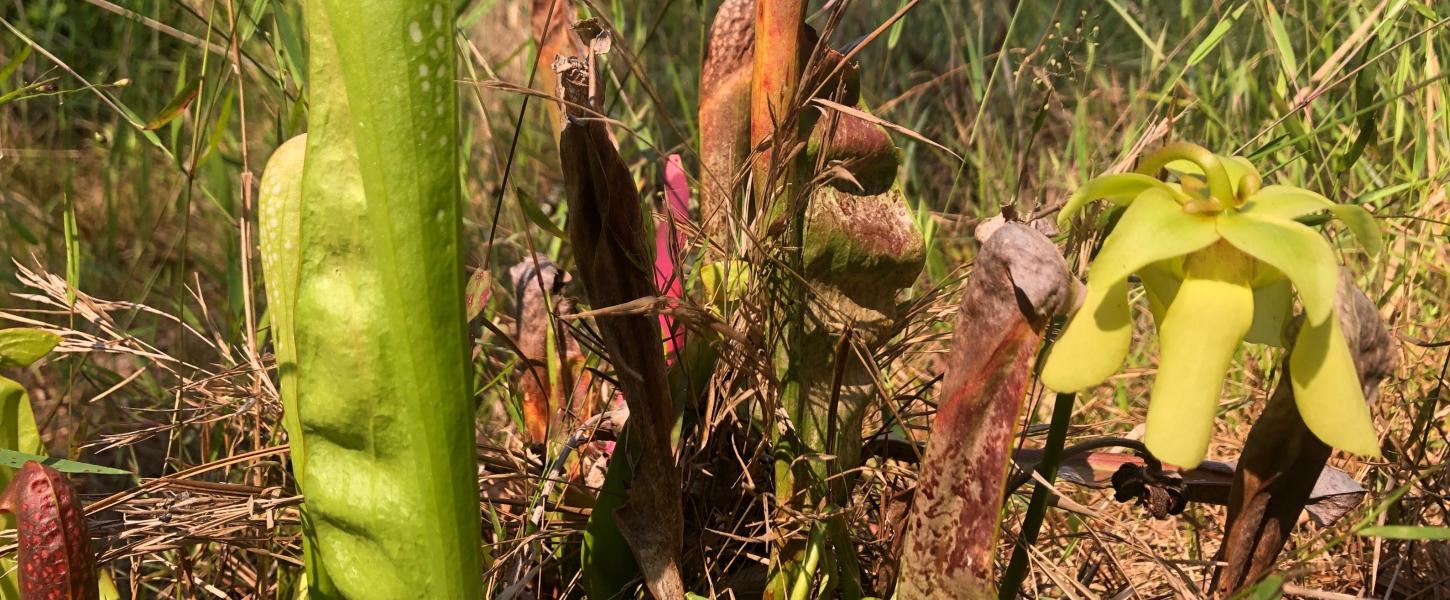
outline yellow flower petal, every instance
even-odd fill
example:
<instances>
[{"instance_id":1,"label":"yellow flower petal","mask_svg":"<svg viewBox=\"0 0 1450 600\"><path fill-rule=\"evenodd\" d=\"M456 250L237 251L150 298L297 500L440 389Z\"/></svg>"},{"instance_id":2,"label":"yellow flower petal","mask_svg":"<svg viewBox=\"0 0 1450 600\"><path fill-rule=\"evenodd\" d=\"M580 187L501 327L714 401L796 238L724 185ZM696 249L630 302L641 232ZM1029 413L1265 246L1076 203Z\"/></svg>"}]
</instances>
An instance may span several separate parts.
<instances>
[{"instance_id":1,"label":"yellow flower petal","mask_svg":"<svg viewBox=\"0 0 1450 600\"><path fill-rule=\"evenodd\" d=\"M1260 217L1291 219L1328 209L1336 204L1322 195L1306 189L1281 185L1272 185L1265 187L1258 193L1249 198L1241 209L1242 213Z\"/></svg>"},{"instance_id":2,"label":"yellow flower petal","mask_svg":"<svg viewBox=\"0 0 1450 600\"><path fill-rule=\"evenodd\" d=\"M1107 287L1088 285L1086 298L1082 307L1072 319L1064 332L1051 349L1040 376L1043 384L1057 392L1075 392L1099 384L1120 368L1126 356L1132 336L1132 321L1127 298L1127 280L1123 279Z\"/></svg>"},{"instance_id":3,"label":"yellow flower petal","mask_svg":"<svg viewBox=\"0 0 1450 600\"><path fill-rule=\"evenodd\" d=\"M1351 356L1337 316L1317 325L1305 323L1301 328L1291 352L1289 372L1297 406L1305 423L1314 434L1330 446L1364 456L1379 457L1379 445L1372 418Z\"/></svg>"},{"instance_id":4,"label":"yellow flower petal","mask_svg":"<svg viewBox=\"0 0 1450 600\"><path fill-rule=\"evenodd\" d=\"M1249 329L1253 316L1253 291L1247 286L1252 268L1252 260L1230 247L1216 246L1188 257L1187 273L1160 327L1160 360L1152 391L1144 441L1151 452L1161 460L1186 469L1196 467L1206 454L1225 377L1237 347Z\"/></svg>"},{"instance_id":5,"label":"yellow flower petal","mask_svg":"<svg viewBox=\"0 0 1450 600\"><path fill-rule=\"evenodd\" d=\"M1328 209L1335 217L1345 224L1371 257L1377 256L1382 248L1382 239L1380 230L1372 215L1360 205L1336 204Z\"/></svg>"},{"instance_id":6,"label":"yellow flower petal","mask_svg":"<svg viewBox=\"0 0 1450 600\"><path fill-rule=\"evenodd\" d=\"M1211 218L1184 213L1168 190L1152 187L1143 192L1128 208L1094 259L1087 283L1087 299L1051 351L1042 373L1042 383L1059 392L1072 392L1099 384L1121 366L1131 340L1131 318L1127 302L1127 278L1129 274L1153 262L1187 254L1212 243L1219 238Z\"/></svg>"},{"instance_id":7,"label":"yellow flower petal","mask_svg":"<svg viewBox=\"0 0 1450 600\"><path fill-rule=\"evenodd\" d=\"M1371 256L1378 255L1382 246L1381 233L1371 214L1361 206L1336 203L1320 194L1309 190L1290 186L1276 185L1267 187L1250 197L1240 212L1251 216L1284 219L1293 219L1321 211L1327 210L1346 225Z\"/></svg>"},{"instance_id":8,"label":"yellow flower petal","mask_svg":"<svg viewBox=\"0 0 1450 600\"><path fill-rule=\"evenodd\" d=\"M1142 282L1156 324L1161 326L1164 316L1176 295L1183 279L1181 264L1181 259L1169 259L1150 264L1139 270L1138 274Z\"/></svg>"},{"instance_id":9,"label":"yellow flower petal","mask_svg":"<svg viewBox=\"0 0 1450 600\"><path fill-rule=\"evenodd\" d=\"M1127 206L1144 191L1151 188L1169 189L1165 183L1153 177L1134 173L1123 173L1100 176L1092 179L1076 190L1059 212L1058 224L1065 227L1072 217L1085 205L1093 200L1104 199L1121 206Z\"/></svg>"},{"instance_id":10,"label":"yellow flower petal","mask_svg":"<svg viewBox=\"0 0 1450 600\"><path fill-rule=\"evenodd\" d=\"M1244 341L1280 347L1284 346L1283 333L1284 325L1292 314L1292 287L1289 280L1281 278L1254 289L1254 319Z\"/></svg>"},{"instance_id":11,"label":"yellow flower petal","mask_svg":"<svg viewBox=\"0 0 1450 600\"><path fill-rule=\"evenodd\" d=\"M1218 230L1227 241L1240 250L1283 272L1293 283L1312 323L1321 323L1333 313L1337 278L1337 268L1333 252L1327 241L1311 228L1293 221L1255 217L1243 213L1235 214L1226 212L1217 217Z\"/></svg>"},{"instance_id":12,"label":"yellow flower petal","mask_svg":"<svg viewBox=\"0 0 1450 600\"><path fill-rule=\"evenodd\" d=\"M1259 173L1249 160L1237 156L1229 157L1217 155L1226 172L1235 191L1238 192L1245 176L1251 176L1257 180ZM1204 171L1200 166L1190 160L1176 160L1168 163L1164 168L1176 174L1181 178L1185 175L1195 176L1200 178L1204 177Z\"/></svg>"},{"instance_id":13,"label":"yellow flower petal","mask_svg":"<svg viewBox=\"0 0 1450 600\"><path fill-rule=\"evenodd\" d=\"M1125 212L1093 261L1088 277L1089 285L1110 286L1151 263L1188 254L1207 246L1220 238L1215 226L1213 217L1185 213L1168 191L1152 188L1142 193Z\"/></svg>"}]
</instances>

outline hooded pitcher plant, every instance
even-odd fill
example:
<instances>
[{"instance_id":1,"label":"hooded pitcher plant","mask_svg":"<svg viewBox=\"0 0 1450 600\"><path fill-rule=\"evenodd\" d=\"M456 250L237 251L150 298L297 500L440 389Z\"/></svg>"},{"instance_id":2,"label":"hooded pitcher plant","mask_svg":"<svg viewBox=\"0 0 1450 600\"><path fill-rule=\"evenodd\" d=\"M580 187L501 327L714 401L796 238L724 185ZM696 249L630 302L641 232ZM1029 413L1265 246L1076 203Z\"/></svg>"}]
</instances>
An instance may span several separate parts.
<instances>
[{"instance_id":1,"label":"hooded pitcher plant","mask_svg":"<svg viewBox=\"0 0 1450 600\"><path fill-rule=\"evenodd\" d=\"M309 47L308 134L280 147L262 178L262 251L289 434L299 486L305 497L304 526L308 597L358 600L411 597L470 599L481 597L483 563L460 246L456 97L451 39L454 10L452 2L432 0L312 1L305 6Z\"/></svg>"},{"instance_id":2,"label":"hooded pitcher plant","mask_svg":"<svg viewBox=\"0 0 1450 600\"><path fill-rule=\"evenodd\" d=\"M1338 267L1330 244L1317 231L1295 220L1324 210L1345 223L1372 256L1378 253L1381 238L1371 216L1360 206L1338 204L1313 191L1285 185L1264 186L1253 165L1241 157L1220 157L1197 145L1173 142L1146 158L1135 173L1105 175L1091 180L1073 194L1058 216L1063 225L1086 203L1101 198L1126 208L1113 231L1106 237L1088 272L1085 301L1049 354L1041 376L1043 383L1058 392L1075 392L1101 383L1120 368L1128 351L1132 330L1127 284L1135 272L1142 281L1160 335L1160 364L1152 388L1144 443L1162 460L1190 469L1205 457L1226 372L1241 341L1284 346L1284 329L1297 295L1306 317L1290 347L1289 373L1298 408L1309 429L1328 445L1360 455L1378 456L1378 440L1334 306ZM1156 178L1165 168L1179 176L1174 184Z\"/></svg>"}]
</instances>

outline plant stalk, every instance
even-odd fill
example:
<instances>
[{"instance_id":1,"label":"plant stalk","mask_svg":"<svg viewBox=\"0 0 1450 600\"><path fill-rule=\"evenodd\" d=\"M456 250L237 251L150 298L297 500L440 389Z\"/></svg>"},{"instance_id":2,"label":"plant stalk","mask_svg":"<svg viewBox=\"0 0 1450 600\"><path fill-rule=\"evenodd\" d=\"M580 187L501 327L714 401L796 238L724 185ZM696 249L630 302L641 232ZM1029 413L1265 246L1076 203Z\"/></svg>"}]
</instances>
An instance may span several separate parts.
<instances>
[{"instance_id":1,"label":"plant stalk","mask_svg":"<svg viewBox=\"0 0 1450 600\"><path fill-rule=\"evenodd\" d=\"M1028 569L1028 550L1037 540L1053 490L1039 483L1034 489L1009 566L1004 574L999 590L999 599L1006 600L1016 598ZM1056 397L1048 434L1043 451L1042 461L1038 464L1037 471L1045 481L1052 482L1055 478L1063 456L1063 450L1075 397L1074 393L1059 393Z\"/></svg>"}]
</instances>

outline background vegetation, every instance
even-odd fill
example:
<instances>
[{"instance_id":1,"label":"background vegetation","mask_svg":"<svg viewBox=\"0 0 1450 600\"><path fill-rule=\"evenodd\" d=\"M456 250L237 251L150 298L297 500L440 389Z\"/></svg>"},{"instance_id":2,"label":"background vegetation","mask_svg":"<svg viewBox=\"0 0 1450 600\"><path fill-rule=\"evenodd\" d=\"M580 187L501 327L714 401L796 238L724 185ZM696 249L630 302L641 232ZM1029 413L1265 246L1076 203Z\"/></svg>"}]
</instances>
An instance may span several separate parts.
<instances>
[{"instance_id":1,"label":"background vegetation","mask_svg":"<svg viewBox=\"0 0 1450 600\"><path fill-rule=\"evenodd\" d=\"M1446 525L1446 367L1450 362L1450 160L1447 7L1407 0L958 2L954 0L851 1L832 45L849 48L899 10L907 15L861 51L863 91L875 114L940 144L962 159L907 135L894 136L903 156L899 179L928 240L927 268L904 299L917 301L902 334L877 354L891 395L872 409L867 428L900 413L920 432L928 426L961 280L970 269L976 223L1003 210L1047 215L1081 182L1170 138L1253 157L1268 179L1291 181L1372 210L1386 234L1386 252L1375 261L1345 242L1342 258L1377 305L1398 345L1399 365L1374 408L1386 460L1368 461L1337 454L1331 464L1360 480L1370 495L1350 517L1328 530L1301 523L1282 570L1296 590L1402 598L1450 595L1450 548L1444 542L1383 540L1350 533L1362 522ZM279 143L305 130L306 47L299 4L274 0L0 0L0 256L0 321L64 329L63 352L38 368L10 373L29 387L50 454L131 469L137 478L92 476L83 483L105 542L101 558L131 597L266 596L293 584L299 565L294 492L280 456L280 404L268 372L268 331L247 329L248 315L266 312L254 248L242 243L261 166ZM470 0L458 6L456 46L464 115L461 160L469 266L493 272L496 304L485 316L509 322L507 269L535 250L569 268L571 251L545 224L564 225L563 183L544 105L517 91L553 74L534 65L527 1ZM1221 509L1194 505L1181 517L1160 521L1101 492L1064 487L1091 515L1052 511L1035 551L1026 593L1059 597L1192 595L1208 576L1223 517ZM619 34L606 73L605 104L622 151L647 199L662 196L664 156L679 152L693 173L701 43L716 3L686 0L590 0L580 7L604 18ZM533 524L527 511L542 483L523 440L515 366L500 339L485 332L476 364L482 404L477 417L487 507L485 541L495 560L488 585L499 595L571 588L582 519L565 511ZM1072 434L1139 436L1154 358L1135 353L1125 374L1079 400ZM1231 461L1278 375L1270 352L1253 349L1236 358L1209 457ZM881 463L852 511L864 569L889 575L893 539L889 497L911 486L911 467ZM712 581L759 557L743 521L719 520L697 549L698 572ZM727 372L711 380L722 404L743 401ZM1027 422L1045 422L1051 395L1034 392ZM1025 502L1013 498L1004 527L1008 546ZM706 464L691 466L685 484L705 485ZM778 301L757 311L801 310L799 303ZM509 557L544 554L533 571Z\"/></svg>"}]
</instances>

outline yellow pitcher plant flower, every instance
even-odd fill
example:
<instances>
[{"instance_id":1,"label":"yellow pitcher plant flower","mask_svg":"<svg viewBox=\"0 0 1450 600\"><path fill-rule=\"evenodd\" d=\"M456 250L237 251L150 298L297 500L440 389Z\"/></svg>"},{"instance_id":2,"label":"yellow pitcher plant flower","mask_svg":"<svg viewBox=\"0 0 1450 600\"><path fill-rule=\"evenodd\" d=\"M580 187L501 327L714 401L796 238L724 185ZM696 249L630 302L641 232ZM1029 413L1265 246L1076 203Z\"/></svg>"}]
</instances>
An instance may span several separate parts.
<instances>
[{"instance_id":1,"label":"yellow pitcher plant flower","mask_svg":"<svg viewBox=\"0 0 1450 600\"><path fill-rule=\"evenodd\" d=\"M1143 284L1161 337L1159 367L1152 389L1144 442L1157 458L1184 468L1196 467L1205 456L1227 369L1241 340L1283 346L1283 331L1297 294L1306 317L1292 345L1288 372L1301 416L1310 430L1328 445L1360 455L1378 456L1378 440L1336 312L1338 268L1331 245L1316 231L1294 219L1325 210L1346 224L1372 256L1378 253L1381 238L1372 217L1360 206L1338 204L1313 191L1282 185L1261 186L1260 175L1245 158L1218 156L1194 144L1172 143L1146 158L1135 173L1106 175L1091 180L1073 194L1058 216L1063 225L1087 202L1102 198L1127 208L1088 269L1085 301L1052 349L1041 374L1042 383L1057 392L1075 392L1100 384L1122 366L1131 340L1132 322L1128 300L1128 277L1136 272ZM1179 175L1176 183L1161 181L1156 175L1165 168Z\"/></svg>"}]
</instances>

